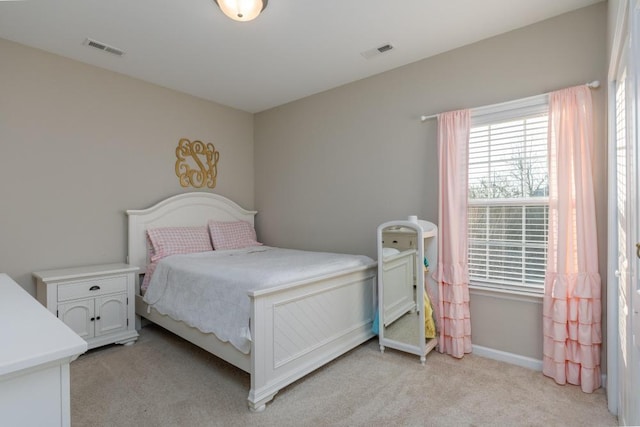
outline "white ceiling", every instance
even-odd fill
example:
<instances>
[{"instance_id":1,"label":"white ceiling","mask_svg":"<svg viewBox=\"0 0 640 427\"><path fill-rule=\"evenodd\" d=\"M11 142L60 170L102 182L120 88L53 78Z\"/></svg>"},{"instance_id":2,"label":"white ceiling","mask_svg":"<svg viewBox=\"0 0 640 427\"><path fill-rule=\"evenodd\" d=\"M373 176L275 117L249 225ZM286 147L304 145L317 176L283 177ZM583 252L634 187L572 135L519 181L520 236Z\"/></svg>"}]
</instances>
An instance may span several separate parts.
<instances>
[{"instance_id":1,"label":"white ceiling","mask_svg":"<svg viewBox=\"0 0 640 427\"><path fill-rule=\"evenodd\" d=\"M407 64L455 48L601 1L593 0L270 0L266 9L256 20L246 23L235 22L223 15L213 0L44 0L0 1L0 37L38 48L249 112L257 112ZM125 56L119 57L82 45L87 37L126 51ZM360 53L391 42L395 49L366 60Z\"/></svg>"}]
</instances>

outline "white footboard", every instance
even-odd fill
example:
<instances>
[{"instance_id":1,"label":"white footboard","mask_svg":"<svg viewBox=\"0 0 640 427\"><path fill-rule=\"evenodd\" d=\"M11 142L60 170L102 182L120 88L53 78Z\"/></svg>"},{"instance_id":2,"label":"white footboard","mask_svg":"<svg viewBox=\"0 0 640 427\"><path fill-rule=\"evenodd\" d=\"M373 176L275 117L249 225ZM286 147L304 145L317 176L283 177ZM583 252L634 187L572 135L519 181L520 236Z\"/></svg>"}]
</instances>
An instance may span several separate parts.
<instances>
[{"instance_id":1,"label":"white footboard","mask_svg":"<svg viewBox=\"0 0 640 427\"><path fill-rule=\"evenodd\" d=\"M417 309L414 296L414 266L416 250L408 250L385 259L384 265L382 266L384 303L383 304L384 313L382 317L384 320L384 326L388 326L409 311Z\"/></svg>"},{"instance_id":2,"label":"white footboard","mask_svg":"<svg viewBox=\"0 0 640 427\"><path fill-rule=\"evenodd\" d=\"M347 273L303 282L289 284L280 288L251 292L252 304L251 318L261 320L251 325L253 335L251 388L248 399L250 408L257 411L263 410L266 404L279 390L372 337L371 327L374 315L376 280L376 265Z\"/></svg>"},{"instance_id":3,"label":"white footboard","mask_svg":"<svg viewBox=\"0 0 640 427\"><path fill-rule=\"evenodd\" d=\"M136 314L148 319L251 374L251 388L248 398L249 408L260 412L279 390L371 338L373 334L371 330L374 315L377 268L375 264L368 267L350 271L346 273L289 284L285 286L250 293L252 304L251 319L259 319L251 327L253 338L251 354L245 355L234 348L228 343L219 341L213 334L206 334L149 308L140 296L136 296Z\"/></svg>"}]
</instances>

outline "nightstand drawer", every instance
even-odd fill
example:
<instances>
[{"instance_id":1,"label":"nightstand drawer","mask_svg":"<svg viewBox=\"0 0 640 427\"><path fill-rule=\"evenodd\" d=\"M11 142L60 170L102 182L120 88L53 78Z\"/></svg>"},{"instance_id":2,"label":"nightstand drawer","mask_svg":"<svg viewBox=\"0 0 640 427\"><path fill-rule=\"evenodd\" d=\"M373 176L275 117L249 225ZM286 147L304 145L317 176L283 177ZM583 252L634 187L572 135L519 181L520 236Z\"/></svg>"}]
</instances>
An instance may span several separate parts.
<instances>
[{"instance_id":1,"label":"nightstand drawer","mask_svg":"<svg viewBox=\"0 0 640 427\"><path fill-rule=\"evenodd\" d=\"M58 287L58 301L64 301L83 298L89 298L105 294L120 292L125 292L127 289L127 276L122 276L110 277L106 278L90 280L60 285Z\"/></svg>"}]
</instances>

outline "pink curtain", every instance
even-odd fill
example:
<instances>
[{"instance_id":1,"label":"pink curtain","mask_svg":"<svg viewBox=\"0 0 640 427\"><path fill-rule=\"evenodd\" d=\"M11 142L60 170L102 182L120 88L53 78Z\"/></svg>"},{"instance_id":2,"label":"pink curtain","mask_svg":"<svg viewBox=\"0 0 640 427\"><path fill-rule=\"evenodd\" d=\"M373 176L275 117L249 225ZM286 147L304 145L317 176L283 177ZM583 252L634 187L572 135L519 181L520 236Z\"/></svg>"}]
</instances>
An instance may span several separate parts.
<instances>
[{"instance_id":1,"label":"pink curtain","mask_svg":"<svg viewBox=\"0 0 640 427\"><path fill-rule=\"evenodd\" d=\"M558 383L580 385L583 391L589 393L600 387L601 313L601 282L598 270L598 261L594 194L592 172L593 144L593 126L591 93L589 87L581 86L558 91L550 94L549 111L549 158L550 192L548 257L543 312L543 374L553 378Z\"/></svg>"},{"instance_id":2,"label":"pink curtain","mask_svg":"<svg viewBox=\"0 0 640 427\"><path fill-rule=\"evenodd\" d=\"M472 351L471 340L471 330L469 304L467 248L468 148L470 129L470 110L459 110L438 115L439 188L439 217L438 264L435 277L439 289L437 312L439 335L438 348L440 352L459 358Z\"/></svg>"}]
</instances>

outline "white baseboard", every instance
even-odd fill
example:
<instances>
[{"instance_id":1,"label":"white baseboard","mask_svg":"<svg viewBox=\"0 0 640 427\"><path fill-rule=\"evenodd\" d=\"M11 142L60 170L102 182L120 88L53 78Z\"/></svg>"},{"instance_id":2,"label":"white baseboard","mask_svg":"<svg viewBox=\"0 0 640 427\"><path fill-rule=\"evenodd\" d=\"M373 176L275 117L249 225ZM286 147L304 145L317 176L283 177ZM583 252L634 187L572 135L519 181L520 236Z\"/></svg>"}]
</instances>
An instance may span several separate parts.
<instances>
[{"instance_id":1,"label":"white baseboard","mask_svg":"<svg viewBox=\"0 0 640 427\"><path fill-rule=\"evenodd\" d=\"M542 360L540 360L512 353L502 351L478 345L472 345L473 354L491 359L500 361L531 369L538 371L542 371ZM607 387L607 374L601 374L601 386L606 389Z\"/></svg>"},{"instance_id":2,"label":"white baseboard","mask_svg":"<svg viewBox=\"0 0 640 427\"><path fill-rule=\"evenodd\" d=\"M542 360L532 358L516 354L477 345L472 345L473 354L484 357L508 363L527 368L539 371L542 371Z\"/></svg>"}]
</instances>

